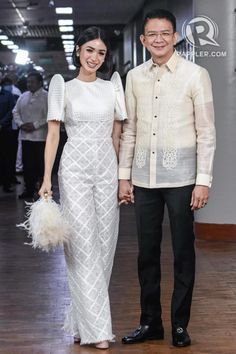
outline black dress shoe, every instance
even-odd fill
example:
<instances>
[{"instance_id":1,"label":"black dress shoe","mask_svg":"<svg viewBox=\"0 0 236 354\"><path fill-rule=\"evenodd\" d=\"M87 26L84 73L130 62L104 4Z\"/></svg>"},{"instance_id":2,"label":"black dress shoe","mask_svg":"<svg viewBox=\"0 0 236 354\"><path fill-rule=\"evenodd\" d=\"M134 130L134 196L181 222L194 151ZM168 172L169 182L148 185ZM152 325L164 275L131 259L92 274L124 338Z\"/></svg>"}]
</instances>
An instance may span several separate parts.
<instances>
[{"instance_id":1,"label":"black dress shoe","mask_svg":"<svg viewBox=\"0 0 236 354\"><path fill-rule=\"evenodd\" d=\"M81 339L78 337L74 336L74 342L75 344L79 343L80 345Z\"/></svg>"},{"instance_id":2,"label":"black dress shoe","mask_svg":"<svg viewBox=\"0 0 236 354\"><path fill-rule=\"evenodd\" d=\"M172 334L173 342L172 342L174 346L179 347L183 347L188 346L191 344L191 340L189 335L186 329L181 327L176 327L178 328L173 329Z\"/></svg>"},{"instance_id":3,"label":"black dress shoe","mask_svg":"<svg viewBox=\"0 0 236 354\"><path fill-rule=\"evenodd\" d=\"M162 325L154 327L155 326L144 325L140 325L134 332L129 335L122 338L122 343L125 344L132 344L139 343L143 342L147 340L160 340L164 339L164 329Z\"/></svg>"}]
</instances>

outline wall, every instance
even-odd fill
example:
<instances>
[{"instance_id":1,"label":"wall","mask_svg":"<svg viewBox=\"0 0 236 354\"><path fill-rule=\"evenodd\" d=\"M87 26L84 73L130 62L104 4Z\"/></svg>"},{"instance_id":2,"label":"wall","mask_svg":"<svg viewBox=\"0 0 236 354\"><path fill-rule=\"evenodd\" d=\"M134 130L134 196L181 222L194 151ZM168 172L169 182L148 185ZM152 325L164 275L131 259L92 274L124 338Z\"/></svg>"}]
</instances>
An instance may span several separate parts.
<instances>
[{"instance_id":1,"label":"wall","mask_svg":"<svg viewBox=\"0 0 236 354\"><path fill-rule=\"evenodd\" d=\"M195 15L204 15L208 16L215 21L219 29L219 35L217 39L219 46L205 46L199 49L207 51L227 52L225 57L210 58L208 57L197 57L195 62L207 68L212 79L215 108L215 113L217 137L217 144L214 167L214 173L213 186L210 195L210 200L208 206L201 212L196 215L196 221L202 223L229 224L236 224L236 215L235 200L236 194L235 190L236 174L236 74L235 70L236 66L236 15L234 11L236 7L236 0L225 0L223 6L221 0L196 0L194 5L195 9Z\"/></svg>"}]
</instances>

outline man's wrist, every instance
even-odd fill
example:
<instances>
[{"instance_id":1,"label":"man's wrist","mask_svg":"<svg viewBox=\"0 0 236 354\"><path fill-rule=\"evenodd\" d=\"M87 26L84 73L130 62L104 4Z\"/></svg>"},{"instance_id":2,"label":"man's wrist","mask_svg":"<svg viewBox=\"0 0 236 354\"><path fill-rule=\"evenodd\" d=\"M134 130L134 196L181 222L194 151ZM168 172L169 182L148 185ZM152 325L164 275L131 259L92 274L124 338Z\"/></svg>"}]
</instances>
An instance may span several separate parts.
<instances>
[{"instance_id":1,"label":"man's wrist","mask_svg":"<svg viewBox=\"0 0 236 354\"><path fill-rule=\"evenodd\" d=\"M212 176L207 174L199 173L198 175L197 173L196 183L194 184L199 185L210 187L211 187L212 180Z\"/></svg>"},{"instance_id":2,"label":"man's wrist","mask_svg":"<svg viewBox=\"0 0 236 354\"><path fill-rule=\"evenodd\" d=\"M120 166L119 171L118 179L126 180L130 180L131 174L131 168L121 168Z\"/></svg>"}]
</instances>

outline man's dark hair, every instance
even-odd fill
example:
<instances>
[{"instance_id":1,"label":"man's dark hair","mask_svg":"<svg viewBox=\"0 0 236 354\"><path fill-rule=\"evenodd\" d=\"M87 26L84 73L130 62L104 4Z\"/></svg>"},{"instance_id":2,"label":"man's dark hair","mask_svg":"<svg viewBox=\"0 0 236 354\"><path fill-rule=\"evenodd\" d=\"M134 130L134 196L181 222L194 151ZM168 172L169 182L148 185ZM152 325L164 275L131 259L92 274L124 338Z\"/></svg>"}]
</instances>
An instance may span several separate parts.
<instances>
[{"instance_id":1,"label":"man's dark hair","mask_svg":"<svg viewBox=\"0 0 236 354\"><path fill-rule=\"evenodd\" d=\"M27 76L27 78L31 77L35 77L39 83L41 83L43 86L43 79L42 75L38 72L36 71L32 71L34 72L30 72Z\"/></svg>"},{"instance_id":2,"label":"man's dark hair","mask_svg":"<svg viewBox=\"0 0 236 354\"><path fill-rule=\"evenodd\" d=\"M165 19L171 22L173 28L173 32L176 32L176 19L174 15L170 12L168 10L162 9L156 9L151 11L146 14L143 23L143 34L145 31L145 27L149 19Z\"/></svg>"},{"instance_id":3,"label":"man's dark hair","mask_svg":"<svg viewBox=\"0 0 236 354\"><path fill-rule=\"evenodd\" d=\"M1 84L2 86L7 85L13 85L13 81L9 78L8 77L4 77L1 82Z\"/></svg>"},{"instance_id":4,"label":"man's dark hair","mask_svg":"<svg viewBox=\"0 0 236 354\"><path fill-rule=\"evenodd\" d=\"M104 43L107 49L107 50L104 62L98 71L102 73L107 73L110 71L112 63L111 53L110 49L110 45L106 34L105 31L96 26L92 26L84 30L79 36L72 54L73 64L78 68L81 66L79 58L76 54L77 53L76 48L76 46L81 46L86 43L95 39L101 39Z\"/></svg>"}]
</instances>

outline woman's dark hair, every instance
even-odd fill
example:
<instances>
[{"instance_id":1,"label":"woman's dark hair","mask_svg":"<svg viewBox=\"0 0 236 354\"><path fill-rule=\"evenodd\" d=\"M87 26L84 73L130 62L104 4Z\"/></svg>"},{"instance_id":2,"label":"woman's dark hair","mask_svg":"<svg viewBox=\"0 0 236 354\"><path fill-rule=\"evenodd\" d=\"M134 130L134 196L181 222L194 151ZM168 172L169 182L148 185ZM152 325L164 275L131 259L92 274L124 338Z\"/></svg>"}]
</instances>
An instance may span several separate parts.
<instances>
[{"instance_id":1,"label":"woman's dark hair","mask_svg":"<svg viewBox=\"0 0 236 354\"><path fill-rule=\"evenodd\" d=\"M156 9L151 11L146 14L143 23L143 34L145 31L145 27L149 19L165 19L171 22L173 28L173 32L176 32L176 19L174 15L170 12L168 10L162 9Z\"/></svg>"},{"instance_id":2,"label":"woman's dark hair","mask_svg":"<svg viewBox=\"0 0 236 354\"><path fill-rule=\"evenodd\" d=\"M98 70L99 72L104 73L108 73L111 69L112 64L112 60L110 46L107 36L104 30L94 26L93 26L86 29L82 32L80 34L77 41L72 54L73 64L78 68L81 66L79 58L76 54L77 53L76 46L80 46L79 47L88 42L95 39L101 39L105 45L107 49L107 50L104 62L100 68Z\"/></svg>"}]
</instances>

